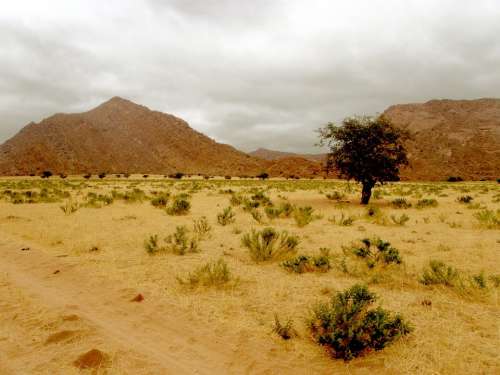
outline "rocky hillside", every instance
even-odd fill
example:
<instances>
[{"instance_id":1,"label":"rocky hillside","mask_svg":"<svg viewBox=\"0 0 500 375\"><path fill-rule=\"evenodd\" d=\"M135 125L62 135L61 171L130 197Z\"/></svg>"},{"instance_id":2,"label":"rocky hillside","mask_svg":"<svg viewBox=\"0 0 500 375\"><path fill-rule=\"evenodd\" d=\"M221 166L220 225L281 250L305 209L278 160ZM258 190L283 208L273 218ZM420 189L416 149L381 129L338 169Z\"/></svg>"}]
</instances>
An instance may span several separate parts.
<instances>
[{"instance_id":1,"label":"rocky hillside","mask_svg":"<svg viewBox=\"0 0 500 375\"><path fill-rule=\"evenodd\" d=\"M93 173L105 172L112 173L157 173L162 174L180 171L187 173L203 173L217 175L256 175L266 167L262 160L254 158L227 145L221 144L194 130L183 120L174 116L154 111L121 98L115 97L94 109L84 113L74 114L57 114L38 123L30 123L15 136L0 146L0 175L25 175L49 170L55 173L79 174L88 172Z\"/></svg>"},{"instance_id":2,"label":"rocky hillside","mask_svg":"<svg viewBox=\"0 0 500 375\"><path fill-rule=\"evenodd\" d=\"M477 100L434 100L421 104L408 104L391 106L384 113L395 125L407 129L413 138L407 145L411 166L403 171L402 178L416 180L444 180L451 176L459 176L466 180L495 179L500 177L500 99L479 99Z\"/></svg>"}]
</instances>

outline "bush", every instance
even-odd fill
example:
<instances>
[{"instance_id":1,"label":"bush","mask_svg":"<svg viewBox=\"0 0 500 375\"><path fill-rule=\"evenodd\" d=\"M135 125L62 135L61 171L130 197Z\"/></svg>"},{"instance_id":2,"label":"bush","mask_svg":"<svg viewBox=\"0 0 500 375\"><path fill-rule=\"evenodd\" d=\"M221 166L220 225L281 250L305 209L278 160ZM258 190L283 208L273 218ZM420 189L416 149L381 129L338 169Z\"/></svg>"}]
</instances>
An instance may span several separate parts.
<instances>
[{"instance_id":1,"label":"bush","mask_svg":"<svg viewBox=\"0 0 500 375\"><path fill-rule=\"evenodd\" d=\"M336 225L343 226L351 226L354 222L356 219L356 217L349 215L344 214L342 211L340 217L338 217L334 216L328 219L330 222Z\"/></svg>"},{"instance_id":2,"label":"bush","mask_svg":"<svg viewBox=\"0 0 500 375\"><path fill-rule=\"evenodd\" d=\"M193 272L189 273L185 279L177 278L180 284L194 288L199 286L212 287L221 287L227 285L233 278L231 273L227 264L223 259L220 259L216 262L207 263L195 269Z\"/></svg>"},{"instance_id":3,"label":"bush","mask_svg":"<svg viewBox=\"0 0 500 375\"><path fill-rule=\"evenodd\" d=\"M400 264L403 262L398 249L392 247L390 243L377 238L373 239L365 238L360 241L360 245L352 247L350 250L355 256L366 259L367 264L369 268L373 268L378 263L392 264L390 263Z\"/></svg>"},{"instance_id":4,"label":"bush","mask_svg":"<svg viewBox=\"0 0 500 375\"><path fill-rule=\"evenodd\" d=\"M99 179L102 179L106 177L106 173L104 172L103 172L98 175Z\"/></svg>"},{"instance_id":5,"label":"bush","mask_svg":"<svg viewBox=\"0 0 500 375\"><path fill-rule=\"evenodd\" d=\"M148 239L144 241L144 247L148 253L148 254L152 255L157 253L163 250L159 247L158 242L158 235L153 235L148 238Z\"/></svg>"},{"instance_id":6,"label":"bush","mask_svg":"<svg viewBox=\"0 0 500 375\"><path fill-rule=\"evenodd\" d=\"M479 222L479 224L483 227L487 229L500 229L500 209L495 212L492 210L485 209L475 213L474 216Z\"/></svg>"},{"instance_id":7,"label":"bush","mask_svg":"<svg viewBox=\"0 0 500 375\"><path fill-rule=\"evenodd\" d=\"M277 314L276 313L274 317L275 319L273 328L273 332L275 333L285 340L288 340L294 337L298 336L298 335L297 331L293 328L293 322L291 319L287 319L287 320L284 325L281 323Z\"/></svg>"},{"instance_id":8,"label":"bush","mask_svg":"<svg viewBox=\"0 0 500 375\"><path fill-rule=\"evenodd\" d=\"M151 204L155 207L160 208L164 208L167 206L170 195L169 193L162 193L156 196L151 200Z\"/></svg>"},{"instance_id":9,"label":"bush","mask_svg":"<svg viewBox=\"0 0 500 375\"><path fill-rule=\"evenodd\" d=\"M328 352L335 358L341 358L349 360L374 350L380 350L397 339L411 332L412 328L398 313L394 315L390 312L379 307L375 309L369 309L376 300L376 295L372 293L364 285L355 285L343 292L337 293L332 299L330 303L319 304L313 308L311 317L309 321L309 328L315 341L319 344L327 348Z\"/></svg>"},{"instance_id":10,"label":"bush","mask_svg":"<svg viewBox=\"0 0 500 375\"><path fill-rule=\"evenodd\" d=\"M264 180L269 178L269 174L265 172L260 173L259 175L255 176L260 179Z\"/></svg>"},{"instance_id":11,"label":"bush","mask_svg":"<svg viewBox=\"0 0 500 375\"><path fill-rule=\"evenodd\" d=\"M308 206L304 207L298 207L294 210L293 215L294 218L296 223L299 227L302 227L310 223L314 219L313 212L314 214L314 210L311 206Z\"/></svg>"},{"instance_id":12,"label":"bush","mask_svg":"<svg viewBox=\"0 0 500 375\"><path fill-rule=\"evenodd\" d=\"M473 197L469 195L464 195L466 196L461 196L457 198L457 202L465 204L467 204L473 201Z\"/></svg>"},{"instance_id":13,"label":"bush","mask_svg":"<svg viewBox=\"0 0 500 375\"><path fill-rule=\"evenodd\" d=\"M424 269L420 282L425 285L435 285L439 284L452 287L456 285L459 280L459 273L454 267L448 266L444 263L440 261L434 260L430 260L428 267Z\"/></svg>"},{"instance_id":14,"label":"bush","mask_svg":"<svg viewBox=\"0 0 500 375\"><path fill-rule=\"evenodd\" d=\"M197 240L193 238L189 238L188 232L189 232L186 226L176 226L176 232L166 237L165 241L166 241L168 245L166 249L167 250L177 255L184 255L187 253L195 253L199 252L199 249Z\"/></svg>"},{"instance_id":15,"label":"bush","mask_svg":"<svg viewBox=\"0 0 500 375\"><path fill-rule=\"evenodd\" d=\"M438 206L438 202L434 199L430 198L431 199L428 198L419 200L418 201L416 205L416 208L420 209L430 207L436 207Z\"/></svg>"},{"instance_id":16,"label":"bush","mask_svg":"<svg viewBox=\"0 0 500 375\"><path fill-rule=\"evenodd\" d=\"M177 173L171 174L168 176L171 178L178 179L182 179L184 175L184 173L179 172L175 172Z\"/></svg>"},{"instance_id":17,"label":"bush","mask_svg":"<svg viewBox=\"0 0 500 375\"><path fill-rule=\"evenodd\" d=\"M332 193L326 194L326 198L330 200L340 201L341 200L345 198L345 194L341 193L337 191L333 191Z\"/></svg>"},{"instance_id":18,"label":"bush","mask_svg":"<svg viewBox=\"0 0 500 375\"><path fill-rule=\"evenodd\" d=\"M285 202L280 204L281 205L277 207L273 206L267 207L265 208L265 212L267 216L269 219L286 218L290 217L293 213L294 209L294 206L288 202Z\"/></svg>"},{"instance_id":19,"label":"bush","mask_svg":"<svg viewBox=\"0 0 500 375\"><path fill-rule=\"evenodd\" d=\"M411 219L405 214L403 214L398 217L395 215L391 215L390 217L392 221L395 225L402 226L403 226Z\"/></svg>"},{"instance_id":20,"label":"bush","mask_svg":"<svg viewBox=\"0 0 500 375\"><path fill-rule=\"evenodd\" d=\"M315 256L300 255L295 258L287 260L281 263L281 265L286 271L291 272L299 273L314 272L327 272L331 267L329 256L327 251L323 251L321 255Z\"/></svg>"},{"instance_id":21,"label":"bush","mask_svg":"<svg viewBox=\"0 0 500 375\"><path fill-rule=\"evenodd\" d=\"M91 178L91 174L86 174L82 176L86 179L90 179Z\"/></svg>"},{"instance_id":22,"label":"bush","mask_svg":"<svg viewBox=\"0 0 500 375\"><path fill-rule=\"evenodd\" d=\"M74 213L80 208L78 203L71 201L73 200L67 200L64 205L60 206L60 208L64 213L66 215L70 215Z\"/></svg>"},{"instance_id":23,"label":"bush","mask_svg":"<svg viewBox=\"0 0 500 375\"><path fill-rule=\"evenodd\" d=\"M259 262L279 259L294 253L299 243L299 239L295 236L289 235L287 231L277 232L274 228L268 227L260 231L253 230L249 233L245 234L242 239L242 245L250 250L250 256L254 261Z\"/></svg>"},{"instance_id":24,"label":"bush","mask_svg":"<svg viewBox=\"0 0 500 375\"><path fill-rule=\"evenodd\" d=\"M404 198L397 198L392 201L391 204L394 208L401 209L407 209L411 207L412 206L411 203L407 202L408 201Z\"/></svg>"},{"instance_id":25,"label":"bush","mask_svg":"<svg viewBox=\"0 0 500 375\"><path fill-rule=\"evenodd\" d=\"M459 182L464 181L462 180L464 179L459 176L449 176L447 179L448 182Z\"/></svg>"},{"instance_id":26,"label":"bush","mask_svg":"<svg viewBox=\"0 0 500 375\"><path fill-rule=\"evenodd\" d=\"M200 219L196 220L193 221L193 230L194 232L197 236L198 240L202 240L206 238L209 234L212 228L211 227L208 222L207 218L203 215Z\"/></svg>"},{"instance_id":27,"label":"bush","mask_svg":"<svg viewBox=\"0 0 500 375\"><path fill-rule=\"evenodd\" d=\"M50 171L43 171L41 175L41 178L45 178L47 179L49 178L54 174Z\"/></svg>"},{"instance_id":28,"label":"bush","mask_svg":"<svg viewBox=\"0 0 500 375\"><path fill-rule=\"evenodd\" d=\"M171 206L167 208L166 212L170 215L177 215L175 216L183 215L187 214L189 211L191 206L190 202L186 199L182 197L176 197L173 202Z\"/></svg>"},{"instance_id":29,"label":"bush","mask_svg":"<svg viewBox=\"0 0 500 375\"><path fill-rule=\"evenodd\" d=\"M217 216L217 220L220 225L225 226L227 225L235 222L235 214L232 210L231 206L224 208L223 212L218 214Z\"/></svg>"}]
</instances>

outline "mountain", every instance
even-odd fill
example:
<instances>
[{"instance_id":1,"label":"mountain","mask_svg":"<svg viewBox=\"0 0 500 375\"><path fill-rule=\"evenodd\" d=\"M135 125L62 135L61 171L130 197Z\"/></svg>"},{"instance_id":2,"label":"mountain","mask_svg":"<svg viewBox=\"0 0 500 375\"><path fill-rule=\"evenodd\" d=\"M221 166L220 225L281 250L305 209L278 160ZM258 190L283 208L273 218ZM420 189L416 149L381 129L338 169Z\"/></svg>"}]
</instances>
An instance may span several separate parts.
<instances>
[{"instance_id":1,"label":"mountain","mask_svg":"<svg viewBox=\"0 0 500 375\"><path fill-rule=\"evenodd\" d=\"M171 173L179 171L186 173L203 173L217 175L231 174L236 175L254 175L260 172L266 167L260 159L254 158L228 145L218 143L193 129L183 120L172 115L154 111L121 98L116 97L85 113L73 114L57 114L38 123L30 123L12 138L0 146L0 175L24 175L49 170L55 173L77 174L106 172L111 173Z\"/></svg>"},{"instance_id":2,"label":"mountain","mask_svg":"<svg viewBox=\"0 0 500 375\"><path fill-rule=\"evenodd\" d=\"M259 148L256 150L248 153L249 155L266 160L277 160L290 157L295 158L301 158L312 161L319 162L323 162L327 154L302 154L272 150L264 148Z\"/></svg>"},{"instance_id":3,"label":"mountain","mask_svg":"<svg viewBox=\"0 0 500 375\"><path fill-rule=\"evenodd\" d=\"M451 176L459 176L466 180L495 179L500 177L500 99L478 99L476 100L433 100L420 104L406 104L390 106L383 114L397 126L408 130L412 137L407 146L411 166L402 170L402 178L414 180L445 180Z\"/></svg>"}]
</instances>

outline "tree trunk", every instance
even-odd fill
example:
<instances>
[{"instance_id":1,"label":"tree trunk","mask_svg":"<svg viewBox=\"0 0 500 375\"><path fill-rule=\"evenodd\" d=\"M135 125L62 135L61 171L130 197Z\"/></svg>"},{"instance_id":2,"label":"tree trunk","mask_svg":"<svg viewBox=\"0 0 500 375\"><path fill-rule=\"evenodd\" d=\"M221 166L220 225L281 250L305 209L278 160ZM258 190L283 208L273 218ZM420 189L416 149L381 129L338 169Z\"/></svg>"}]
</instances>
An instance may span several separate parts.
<instances>
[{"instance_id":1,"label":"tree trunk","mask_svg":"<svg viewBox=\"0 0 500 375\"><path fill-rule=\"evenodd\" d=\"M361 204L366 205L368 204L371 196L371 191L374 185L373 183L369 182L363 182L362 189L362 191Z\"/></svg>"}]
</instances>

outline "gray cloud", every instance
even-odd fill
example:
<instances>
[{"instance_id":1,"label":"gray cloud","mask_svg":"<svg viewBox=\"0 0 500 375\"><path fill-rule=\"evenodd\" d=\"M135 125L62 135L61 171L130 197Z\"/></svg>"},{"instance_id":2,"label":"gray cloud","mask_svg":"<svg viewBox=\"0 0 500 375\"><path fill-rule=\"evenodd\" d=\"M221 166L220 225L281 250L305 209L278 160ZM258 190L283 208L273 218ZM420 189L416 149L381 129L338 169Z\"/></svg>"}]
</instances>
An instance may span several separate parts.
<instances>
[{"instance_id":1,"label":"gray cloud","mask_svg":"<svg viewBox=\"0 0 500 375\"><path fill-rule=\"evenodd\" d=\"M241 1L147 0L74 1L52 0L50 9L40 1L19 1L4 4L0 19L0 142L11 136L29 121L37 121L54 113L86 110L115 95L123 96L151 108L175 114L185 119L196 129L214 138L247 151L261 146L289 151L315 152L316 135L313 130L329 121L337 121L350 114L376 114L391 104L424 101L435 98L457 98L498 97L500 84L500 22L500 5L496 0L392 1L373 0L345 2L323 1Z\"/></svg>"}]
</instances>

